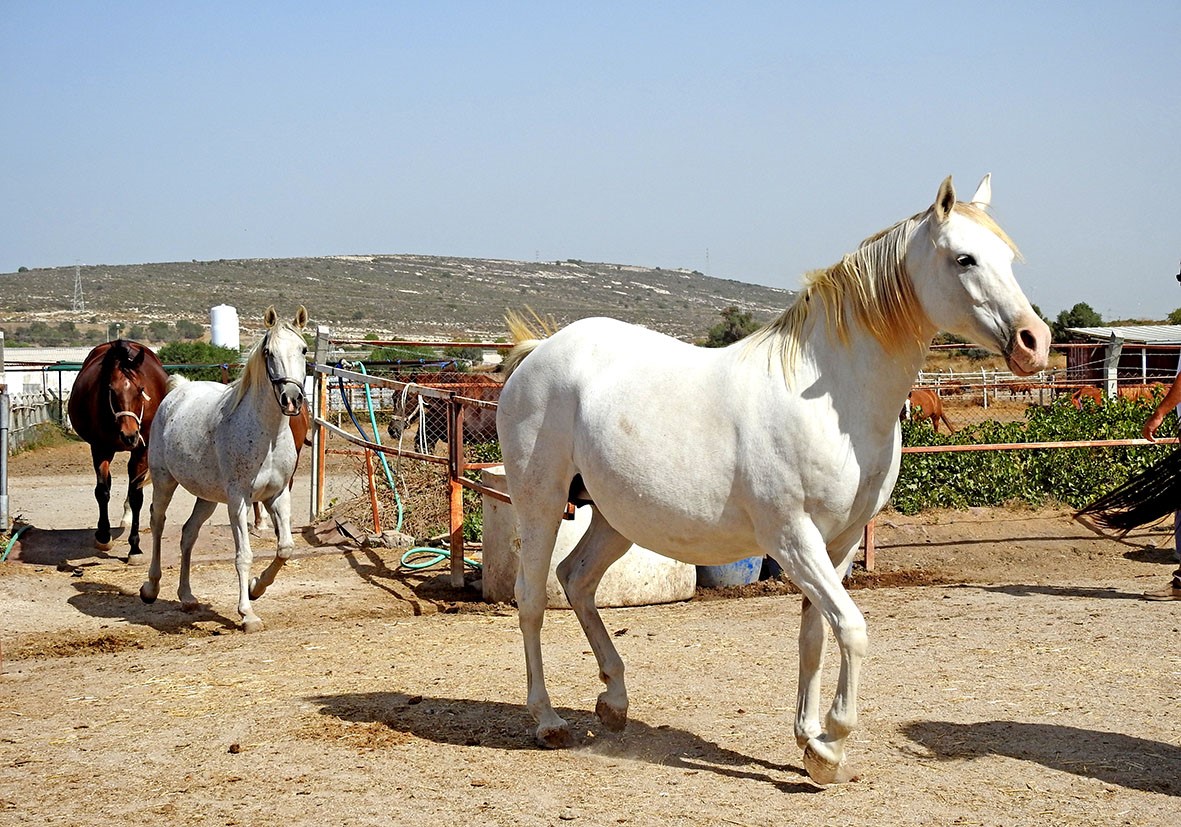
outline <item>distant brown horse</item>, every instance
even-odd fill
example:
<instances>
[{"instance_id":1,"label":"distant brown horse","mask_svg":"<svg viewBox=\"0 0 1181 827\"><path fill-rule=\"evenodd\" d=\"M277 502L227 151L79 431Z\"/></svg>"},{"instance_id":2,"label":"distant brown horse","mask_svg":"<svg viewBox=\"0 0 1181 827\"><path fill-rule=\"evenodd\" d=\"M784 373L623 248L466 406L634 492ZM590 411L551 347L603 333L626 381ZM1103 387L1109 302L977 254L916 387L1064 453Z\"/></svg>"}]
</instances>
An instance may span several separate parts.
<instances>
[{"instance_id":1,"label":"distant brown horse","mask_svg":"<svg viewBox=\"0 0 1181 827\"><path fill-rule=\"evenodd\" d=\"M96 346L87 356L71 390L67 409L72 426L78 435L89 444L96 477L95 497L100 512L95 537L96 548L108 551L112 546L108 508L111 485L110 463L116 452L130 451L128 463L129 486L123 523L129 526L129 562L143 559L138 538L139 518L148 471L147 452L152 422L158 406L166 391L167 374L155 353L140 343L120 339Z\"/></svg>"},{"instance_id":2,"label":"distant brown horse","mask_svg":"<svg viewBox=\"0 0 1181 827\"><path fill-rule=\"evenodd\" d=\"M1084 404L1084 400L1088 400L1095 405L1099 406L1103 405L1105 397L1101 389L1093 386L1081 386L1070 394L1070 400L1072 405L1077 409L1081 410Z\"/></svg>"},{"instance_id":3,"label":"distant brown horse","mask_svg":"<svg viewBox=\"0 0 1181 827\"><path fill-rule=\"evenodd\" d=\"M1168 389L1168 385L1159 382L1147 384L1126 385L1118 387L1118 392L1121 398L1132 400L1141 400L1154 401L1164 396Z\"/></svg>"},{"instance_id":4,"label":"distant brown horse","mask_svg":"<svg viewBox=\"0 0 1181 827\"><path fill-rule=\"evenodd\" d=\"M447 400L420 395L412 390L406 396L406 410L400 415L392 417L387 427L389 435L397 440L417 420L418 427L416 439L417 449L424 453L430 453L438 443L448 440ZM444 375L427 373L396 378L401 381L452 392L461 397L493 402L498 400L503 380L498 375L488 372L474 371L469 373ZM496 409L468 405L464 407L463 437L465 444L496 441Z\"/></svg>"},{"instance_id":5,"label":"distant brown horse","mask_svg":"<svg viewBox=\"0 0 1181 827\"><path fill-rule=\"evenodd\" d=\"M938 432L940 420L944 423L949 433L954 433L954 429L944 414L941 399L934 391L921 388L913 388L908 395L905 407L900 418L916 421L930 420L936 433Z\"/></svg>"},{"instance_id":6,"label":"distant brown horse","mask_svg":"<svg viewBox=\"0 0 1181 827\"><path fill-rule=\"evenodd\" d=\"M310 412L306 402L297 415L289 418L289 423L295 445L296 455L296 467L298 467L299 456L303 447L308 444L308 433L310 429ZM261 529L264 525L262 511L258 502L253 502L253 509L254 516L253 523L254 529ZM289 490L294 486L294 471L288 485Z\"/></svg>"}]
</instances>

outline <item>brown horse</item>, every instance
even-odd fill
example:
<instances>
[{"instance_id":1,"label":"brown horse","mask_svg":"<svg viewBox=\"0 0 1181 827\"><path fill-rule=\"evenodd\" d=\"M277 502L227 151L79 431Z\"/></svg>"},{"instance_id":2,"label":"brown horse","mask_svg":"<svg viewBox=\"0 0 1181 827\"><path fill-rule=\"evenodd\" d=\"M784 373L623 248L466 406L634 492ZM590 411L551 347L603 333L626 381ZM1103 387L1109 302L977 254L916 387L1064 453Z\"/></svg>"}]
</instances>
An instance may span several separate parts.
<instances>
[{"instance_id":1,"label":"brown horse","mask_svg":"<svg viewBox=\"0 0 1181 827\"><path fill-rule=\"evenodd\" d=\"M447 400L420 395L412 390L405 395L405 410L390 419L386 431L396 440L418 419L416 446L420 452L431 453L438 442L444 442L448 440ZM396 378L401 381L453 392L460 397L492 402L498 400L503 381L499 375L484 371L475 371L461 374L452 373L445 375L425 373ZM463 437L466 444L496 441L496 409L468 405L464 407Z\"/></svg>"},{"instance_id":2,"label":"brown horse","mask_svg":"<svg viewBox=\"0 0 1181 827\"><path fill-rule=\"evenodd\" d=\"M1105 398L1103 392L1100 388L1092 386L1081 386L1070 394L1070 402L1076 409L1081 410L1085 400L1090 400L1090 402L1097 406L1102 406Z\"/></svg>"},{"instance_id":3,"label":"brown horse","mask_svg":"<svg viewBox=\"0 0 1181 827\"><path fill-rule=\"evenodd\" d=\"M939 422L942 421L946 426L949 433L954 433L954 429L944 414L941 399L934 391L921 388L913 388L908 395L905 409L901 412L901 418L916 421L930 420L936 433L939 429Z\"/></svg>"},{"instance_id":4,"label":"brown horse","mask_svg":"<svg viewBox=\"0 0 1181 827\"><path fill-rule=\"evenodd\" d=\"M95 537L96 548L106 551L112 547L108 508L111 485L110 463L116 452L130 451L128 463L129 484L123 524L129 526L129 562L142 559L138 536L140 511L143 499L142 487L148 482L147 450L152 422L159 404L165 393L168 376L156 354L147 347L136 342L119 339L95 347L87 356L75 381L68 400L68 414L75 432L89 444L96 477L95 497L100 512Z\"/></svg>"},{"instance_id":5,"label":"brown horse","mask_svg":"<svg viewBox=\"0 0 1181 827\"><path fill-rule=\"evenodd\" d=\"M302 447L308 444L308 433L310 429L310 412L306 402L297 415L289 418L289 423L295 445L297 468ZM258 502L253 502L254 517L253 524L255 529L260 529L264 526L262 511ZM294 470L288 485L289 490L293 487L294 481Z\"/></svg>"}]
</instances>

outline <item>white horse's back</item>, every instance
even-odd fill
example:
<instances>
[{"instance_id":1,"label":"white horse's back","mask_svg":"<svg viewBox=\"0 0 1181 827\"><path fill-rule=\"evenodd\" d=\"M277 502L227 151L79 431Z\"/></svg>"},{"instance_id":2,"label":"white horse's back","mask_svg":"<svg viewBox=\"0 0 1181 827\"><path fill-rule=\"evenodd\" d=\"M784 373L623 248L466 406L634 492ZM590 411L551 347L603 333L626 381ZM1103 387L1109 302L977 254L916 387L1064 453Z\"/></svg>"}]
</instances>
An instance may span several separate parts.
<instances>
[{"instance_id":1,"label":"white horse's back","mask_svg":"<svg viewBox=\"0 0 1181 827\"><path fill-rule=\"evenodd\" d=\"M759 544L759 533L775 530L795 514L808 512L831 540L878 503L878 490L861 490L867 473L884 483L893 458L892 443L881 447L871 468L851 455L849 434L832 419L832 401L823 395L805 396L781 382L768 382L767 357L747 352L743 344L717 349L695 347L647 329L608 319L583 319L541 342L506 382L499 401L500 433L506 461L528 467L544 452L546 464L562 460L571 478L577 473L598 510L612 526L638 545L693 564L722 564L749 556Z\"/></svg>"}]
</instances>

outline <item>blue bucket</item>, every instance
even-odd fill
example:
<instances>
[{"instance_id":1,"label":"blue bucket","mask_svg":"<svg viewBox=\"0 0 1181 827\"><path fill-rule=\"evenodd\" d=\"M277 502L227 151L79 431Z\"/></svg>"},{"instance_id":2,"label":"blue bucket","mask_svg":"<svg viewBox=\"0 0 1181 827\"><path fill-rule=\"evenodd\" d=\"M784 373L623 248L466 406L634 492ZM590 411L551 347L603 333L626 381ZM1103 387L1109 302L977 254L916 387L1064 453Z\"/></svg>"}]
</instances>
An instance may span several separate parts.
<instances>
[{"instance_id":1,"label":"blue bucket","mask_svg":"<svg viewBox=\"0 0 1181 827\"><path fill-rule=\"evenodd\" d=\"M763 556L754 556L723 565L709 566L696 566L697 578L697 586L705 588L711 588L748 585L759 581L763 566Z\"/></svg>"}]
</instances>

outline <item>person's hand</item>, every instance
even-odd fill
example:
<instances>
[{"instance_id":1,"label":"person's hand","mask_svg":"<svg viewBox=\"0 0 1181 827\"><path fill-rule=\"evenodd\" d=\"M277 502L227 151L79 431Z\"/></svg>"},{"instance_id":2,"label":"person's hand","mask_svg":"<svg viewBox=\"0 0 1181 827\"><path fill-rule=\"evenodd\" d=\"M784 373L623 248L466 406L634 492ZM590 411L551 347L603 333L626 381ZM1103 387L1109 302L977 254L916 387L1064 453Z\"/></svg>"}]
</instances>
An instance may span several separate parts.
<instances>
[{"instance_id":1,"label":"person's hand","mask_svg":"<svg viewBox=\"0 0 1181 827\"><path fill-rule=\"evenodd\" d=\"M1150 442L1156 443L1155 432L1159 427L1163 420L1163 416L1156 412L1154 412L1145 423L1142 430L1142 436Z\"/></svg>"}]
</instances>

